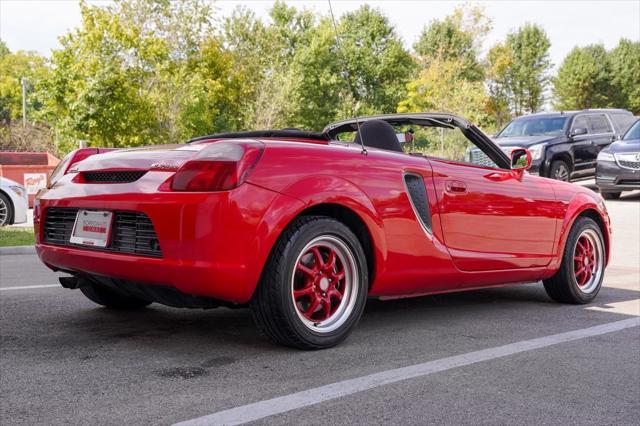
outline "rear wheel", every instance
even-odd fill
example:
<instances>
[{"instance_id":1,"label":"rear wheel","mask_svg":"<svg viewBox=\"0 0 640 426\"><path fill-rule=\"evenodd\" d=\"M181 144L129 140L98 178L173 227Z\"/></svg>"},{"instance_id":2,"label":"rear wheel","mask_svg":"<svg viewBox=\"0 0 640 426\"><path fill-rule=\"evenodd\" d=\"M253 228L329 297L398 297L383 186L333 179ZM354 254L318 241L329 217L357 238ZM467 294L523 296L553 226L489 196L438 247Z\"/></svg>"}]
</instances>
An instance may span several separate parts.
<instances>
[{"instance_id":1,"label":"rear wheel","mask_svg":"<svg viewBox=\"0 0 640 426\"><path fill-rule=\"evenodd\" d=\"M348 227L332 218L317 216L308 216L296 219L285 231L278 241L267 263L260 283L251 302L251 310L255 321L260 329L276 343L304 349L317 349L331 347L343 341L357 324L363 312L367 296L368 278L364 252L358 239Z\"/></svg>"},{"instance_id":2,"label":"rear wheel","mask_svg":"<svg viewBox=\"0 0 640 426\"><path fill-rule=\"evenodd\" d=\"M570 167L565 161L561 160L556 160L552 162L549 173L549 177L556 180L565 181L569 182L570 176Z\"/></svg>"},{"instance_id":3,"label":"rear wheel","mask_svg":"<svg viewBox=\"0 0 640 426\"><path fill-rule=\"evenodd\" d=\"M591 302L596 296L600 290L604 276L605 256L604 241L598 225L591 218L581 217L576 220L567 240L561 266L557 273L549 279L544 281L544 286L547 293L551 298L558 302L576 304L585 304Z\"/></svg>"},{"instance_id":4,"label":"rear wheel","mask_svg":"<svg viewBox=\"0 0 640 426\"><path fill-rule=\"evenodd\" d=\"M13 215L12 205L10 201L4 194L0 193L0 226L4 226L10 224L11 219Z\"/></svg>"},{"instance_id":5,"label":"rear wheel","mask_svg":"<svg viewBox=\"0 0 640 426\"><path fill-rule=\"evenodd\" d=\"M109 308L126 310L143 308L152 302L145 300L125 295L107 287L92 282L80 287L81 292L89 299L95 303Z\"/></svg>"},{"instance_id":6,"label":"rear wheel","mask_svg":"<svg viewBox=\"0 0 640 426\"><path fill-rule=\"evenodd\" d=\"M617 199L619 199L621 195L621 192L602 192L601 194L604 199L612 200Z\"/></svg>"}]
</instances>

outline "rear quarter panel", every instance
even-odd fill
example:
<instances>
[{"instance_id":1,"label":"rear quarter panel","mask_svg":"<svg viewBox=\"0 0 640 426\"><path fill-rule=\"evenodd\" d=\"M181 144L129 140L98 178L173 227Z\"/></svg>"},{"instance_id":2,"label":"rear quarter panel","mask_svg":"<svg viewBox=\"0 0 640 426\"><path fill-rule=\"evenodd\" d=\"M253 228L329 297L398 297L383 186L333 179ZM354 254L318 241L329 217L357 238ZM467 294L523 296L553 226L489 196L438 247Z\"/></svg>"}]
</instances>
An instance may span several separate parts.
<instances>
[{"instance_id":1,"label":"rear quarter panel","mask_svg":"<svg viewBox=\"0 0 640 426\"><path fill-rule=\"evenodd\" d=\"M461 279L460 273L455 267L442 241L441 229L438 220L436 199L432 184L426 184L433 217L433 233L426 232L418 221L406 193L403 178L405 172L420 173L429 182L431 178L430 163L424 158L370 149L367 155L362 154L359 148L339 145L323 146L289 142L285 143L269 143L259 164L248 179L251 183L276 191L301 201L303 206L296 215L313 206L324 204L338 204L347 207L357 214L368 229L374 248L374 258L366 260L374 265L370 295L379 296L443 291L459 284Z\"/></svg>"}]
</instances>

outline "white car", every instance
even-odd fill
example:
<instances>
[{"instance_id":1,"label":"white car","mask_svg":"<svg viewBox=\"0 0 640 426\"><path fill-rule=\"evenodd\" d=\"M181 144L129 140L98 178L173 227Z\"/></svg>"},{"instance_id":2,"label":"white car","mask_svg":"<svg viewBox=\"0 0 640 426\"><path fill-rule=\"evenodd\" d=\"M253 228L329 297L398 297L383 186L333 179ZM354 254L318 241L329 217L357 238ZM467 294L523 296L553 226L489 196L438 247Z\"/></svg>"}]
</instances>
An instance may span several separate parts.
<instances>
[{"instance_id":1,"label":"white car","mask_svg":"<svg viewBox=\"0 0 640 426\"><path fill-rule=\"evenodd\" d=\"M12 224L23 223L27 221L28 197L25 187L16 182L0 176L0 226L3 226Z\"/></svg>"}]
</instances>

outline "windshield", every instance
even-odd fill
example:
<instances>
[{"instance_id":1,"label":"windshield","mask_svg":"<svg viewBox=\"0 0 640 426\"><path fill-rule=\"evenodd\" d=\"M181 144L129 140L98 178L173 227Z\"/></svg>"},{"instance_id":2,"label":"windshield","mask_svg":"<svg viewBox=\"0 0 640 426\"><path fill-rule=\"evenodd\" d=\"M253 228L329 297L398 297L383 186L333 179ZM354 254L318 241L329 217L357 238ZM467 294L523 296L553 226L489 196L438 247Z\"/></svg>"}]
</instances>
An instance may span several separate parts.
<instances>
[{"instance_id":1,"label":"windshield","mask_svg":"<svg viewBox=\"0 0 640 426\"><path fill-rule=\"evenodd\" d=\"M514 120L496 136L499 138L504 137L529 136L554 135L560 135L564 133L564 126L566 121L566 117L554 117L550 118L522 118Z\"/></svg>"},{"instance_id":2,"label":"windshield","mask_svg":"<svg viewBox=\"0 0 640 426\"><path fill-rule=\"evenodd\" d=\"M622 140L640 140L640 120L633 125L625 135Z\"/></svg>"}]
</instances>

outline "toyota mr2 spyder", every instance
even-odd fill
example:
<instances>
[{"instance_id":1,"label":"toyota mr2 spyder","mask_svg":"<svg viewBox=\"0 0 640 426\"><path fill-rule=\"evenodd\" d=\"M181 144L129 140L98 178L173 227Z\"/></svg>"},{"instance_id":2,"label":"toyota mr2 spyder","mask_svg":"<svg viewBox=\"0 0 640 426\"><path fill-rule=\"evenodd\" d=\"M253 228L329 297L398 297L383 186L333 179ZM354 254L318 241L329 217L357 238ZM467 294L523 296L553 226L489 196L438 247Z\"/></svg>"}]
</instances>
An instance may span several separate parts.
<instances>
[{"instance_id":1,"label":"toyota mr2 spyder","mask_svg":"<svg viewBox=\"0 0 640 426\"><path fill-rule=\"evenodd\" d=\"M38 194L34 215L37 254L50 269L70 274L60 279L63 287L80 290L91 301L110 308L135 309L154 303L187 308L248 307L260 331L277 343L304 349L327 348L343 341L359 321L368 298L390 299L541 281L550 298L561 303L582 304L591 302L600 290L610 251L610 221L601 197L587 188L528 174L532 159L527 148L498 146L473 124L452 114L418 113L366 117L333 123L319 133L294 129L225 133L196 138L184 144L127 149L84 148L68 154L52 174L48 187Z\"/></svg>"}]
</instances>

